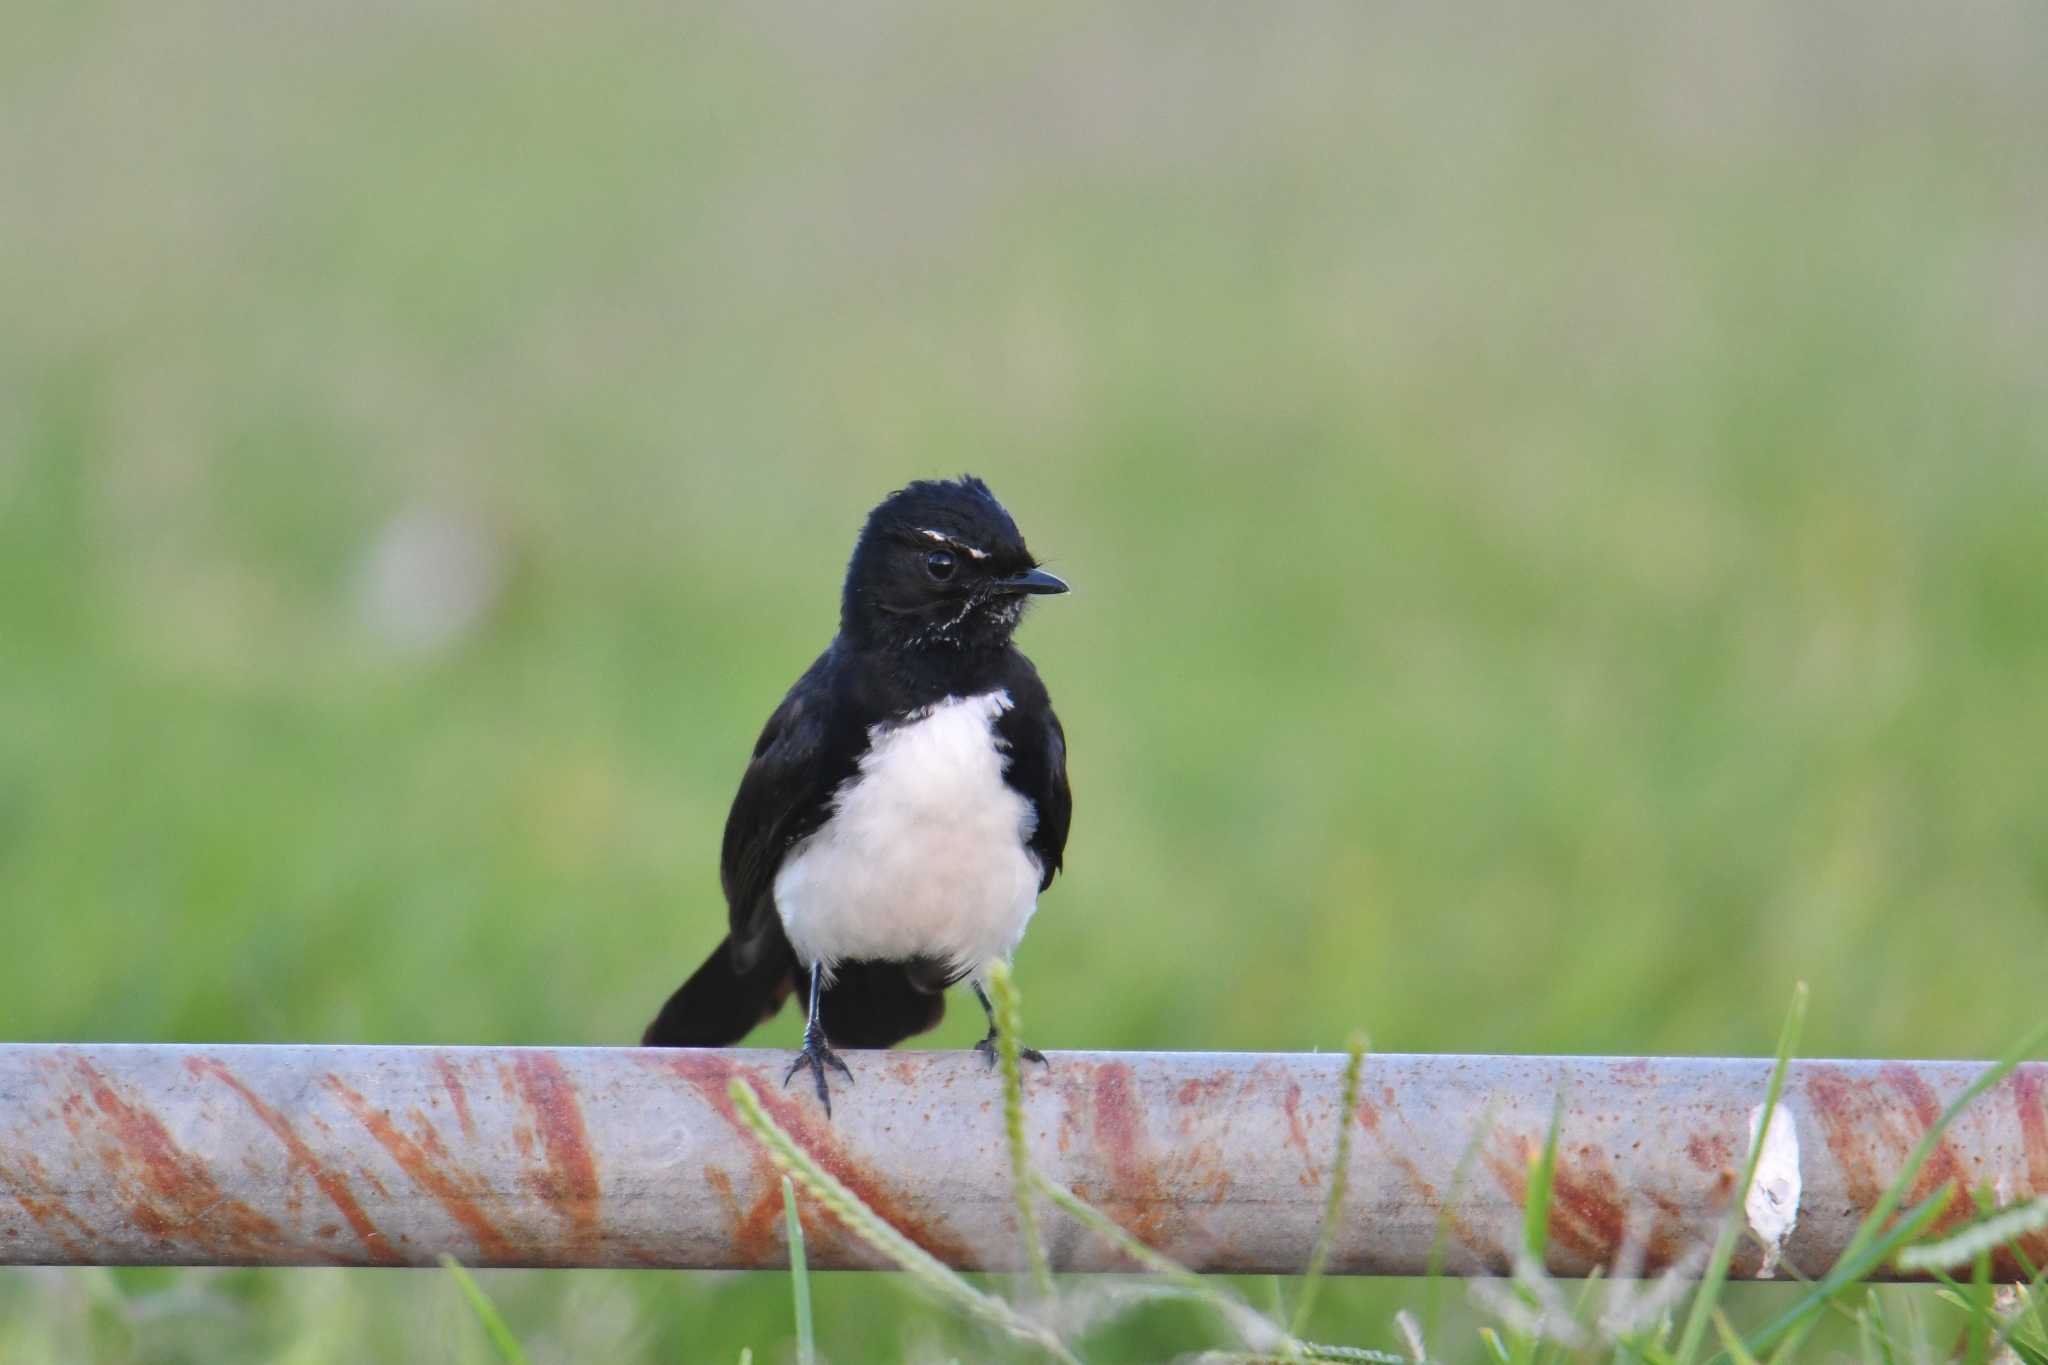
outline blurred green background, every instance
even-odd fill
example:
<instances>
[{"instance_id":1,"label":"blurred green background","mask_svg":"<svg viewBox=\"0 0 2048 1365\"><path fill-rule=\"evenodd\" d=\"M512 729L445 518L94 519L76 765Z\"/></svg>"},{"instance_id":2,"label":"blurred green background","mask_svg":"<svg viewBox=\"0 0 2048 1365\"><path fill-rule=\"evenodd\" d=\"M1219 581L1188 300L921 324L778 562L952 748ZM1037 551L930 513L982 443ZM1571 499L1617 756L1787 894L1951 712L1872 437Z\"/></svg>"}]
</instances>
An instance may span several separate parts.
<instances>
[{"instance_id":1,"label":"blurred green background","mask_svg":"<svg viewBox=\"0 0 2048 1365\"><path fill-rule=\"evenodd\" d=\"M0 1035L10 1039L625 1043L722 932L716 853L725 808L760 721L834 628L838 576L865 509L910 477L981 473L1075 593L1036 610L1023 632L1067 724L1078 810L1066 865L1017 960L1034 1042L1049 1048L1313 1049L1366 1025L1382 1050L1767 1052L1795 979L1814 983L1809 1053L1988 1056L2040 1014L2048 851L2048 20L2038 5L1402 6L658 7L31 4L0 19ZM434 1275L312 1273L0 1279L19 1359L447 1358L478 1347L452 1286ZM789 1305L781 1276L486 1276L536 1355L556 1359L782 1359ZM825 1277L819 1331L840 1361L939 1349L949 1328L888 1279ZM1338 1285L1323 1298L1326 1333L1387 1346L1400 1286ZM1204 1339L1162 1311L1104 1342L1099 1358L1149 1359ZM963 1047L981 1030L970 1000L931 1044ZM154 1317L105 1311L105 1285L152 1297Z\"/></svg>"}]
</instances>

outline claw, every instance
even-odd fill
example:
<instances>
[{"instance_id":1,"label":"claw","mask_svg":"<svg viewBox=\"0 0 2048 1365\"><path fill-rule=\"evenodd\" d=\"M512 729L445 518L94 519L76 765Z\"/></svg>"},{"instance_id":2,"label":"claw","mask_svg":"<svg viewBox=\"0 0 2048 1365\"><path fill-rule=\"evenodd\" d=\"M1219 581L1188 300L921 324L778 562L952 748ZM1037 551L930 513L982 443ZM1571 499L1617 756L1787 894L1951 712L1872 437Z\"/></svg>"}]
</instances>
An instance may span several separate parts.
<instances>
[{"instance_id":1,"label":"claw","mask_svg":"<svg viewBox=\"0 0 2048 1365\"><path fill-rule=\"evenodd\" d=\"M988 1069L993 1070L996 1065L998 1058L996 1043L997 1036L993 1031L974 1046L974 1050L982 1055ZM1019 1055L1021 1059L1035 1062L1041 1065L1050 1066L1044 1054L1036 1049L1019 1047Z\"/></svg>"},{"instance_id":2,"label":"claw","mask_svg":"<svg viewBox=\"0 0 2048 1365\"><path fill-rule=\"evenodd\" d=\"M825 1072L828 1067L839 1072L851 1085L854 1081L853 1074L843 1061L825 1042L822 1037L806 1036L802 1047L786 1072L783 1084L785 1089L799 1070L809 1067L813 1074L817 1094L828 1119L831 1114L831 1101Z\"/></svg>"},{"instance_id":3,"label":"claw","mask_svg":"<svg viewBox=\"0 0 2048 1365\"><path fill-rule=\"evenodd\" d=\"M976 997L988 1017L989 1032L974 1048L983 1055L988 1068L993 1070L997 1061L996 1045L998 1034L995 1024L994 1009L983 987L977 980L972 987ZM1036 1062L1043 1066L1049 1066L1044 1055L1036 1049L1019 1047L1019 1055L1022 1059Z\"/></svg>"}]
</instances>

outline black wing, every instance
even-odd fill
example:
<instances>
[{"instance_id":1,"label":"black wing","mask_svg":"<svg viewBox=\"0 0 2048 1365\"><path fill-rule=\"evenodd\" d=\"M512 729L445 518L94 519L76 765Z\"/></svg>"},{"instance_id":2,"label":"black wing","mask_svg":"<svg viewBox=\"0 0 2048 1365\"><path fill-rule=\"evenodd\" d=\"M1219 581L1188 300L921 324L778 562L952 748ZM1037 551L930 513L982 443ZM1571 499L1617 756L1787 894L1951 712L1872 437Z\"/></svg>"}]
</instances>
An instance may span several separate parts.
<instances>
[{"instance_id":1,"label":"black wing","mask_svg":"<svg viewBox=\"0 0 2048 1365\"><path fill-rule=\"evenodd\" d=\"M774 877L790 847L819 828L829 816L833 791L855 770L857 755L838 732L845 728L834 723L839 708L832 681L835 651L829 648L797 682L765 725L729 813L722 844L721 879L729 910L732 950L736 965L744 971L768 945L780 941L781 929L773 898Z\"/></svg>"},{"instance_id":2,"label":"black wing","mask_svg":"<svg viewBox=\"0 0 2048 1365\"><path fill-rule=\"evenodd\" d=\"M1072 801L1067 773L1065 735L1043 684L1029 660L1018 654L1008 685L1013 705L998 718L995 729L1007 745L1009 762L1004 774L1007 784L1031 801L1038 817L1028 844L1042 868L1040 891L1047 889L1060 869L1071 820Z\"/></svg>"}]
</instances>

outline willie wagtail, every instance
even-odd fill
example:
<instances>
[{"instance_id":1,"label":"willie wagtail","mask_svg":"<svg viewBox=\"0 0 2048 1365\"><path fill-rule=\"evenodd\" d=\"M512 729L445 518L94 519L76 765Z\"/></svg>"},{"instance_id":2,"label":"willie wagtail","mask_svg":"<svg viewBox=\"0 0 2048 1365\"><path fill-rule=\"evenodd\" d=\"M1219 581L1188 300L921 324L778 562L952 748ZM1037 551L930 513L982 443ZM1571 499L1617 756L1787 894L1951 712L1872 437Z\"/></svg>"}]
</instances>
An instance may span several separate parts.
<instances>
[{"instance_id":1,"label":"willie wagtail","mask_svg":"<svg viewBox=\"0 0 2048 1365\"><path fill-rule=\"evenodd\" d=\"M1063 732L1036 669L1011 641L1029 595L1067 592L1067 584L1038 567L1010 515L979 478L919 482L890 495L869 516L854 549L843 586L838 635L784 697L756 743L725 827L720 863L730 932L648 1026L642 1042L654 1046L722 1046L736 1043L799 991L809 1008L801 1051L784 1080L808 1065L828 1114L827 1067L852 1076L830 1045L883 1048L934 1027L943 1016L945 987L968 979L986 1012L991 1011L980 977L990 960L1009 957L1061 863L1071 812ZM978 1046L993 1061L993 1012L988 1036Z\"/></svg>"}]
</instances>

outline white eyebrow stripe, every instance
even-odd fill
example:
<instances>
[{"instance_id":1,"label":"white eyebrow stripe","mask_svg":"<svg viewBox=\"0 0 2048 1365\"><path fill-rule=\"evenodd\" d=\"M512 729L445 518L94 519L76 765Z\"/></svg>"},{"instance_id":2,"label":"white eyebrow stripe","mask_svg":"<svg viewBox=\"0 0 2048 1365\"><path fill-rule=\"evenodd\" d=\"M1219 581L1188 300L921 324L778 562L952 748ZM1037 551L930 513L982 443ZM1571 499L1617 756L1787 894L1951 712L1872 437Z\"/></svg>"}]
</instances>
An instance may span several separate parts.
<instances>
[{"instance_id":1,"label":"white eyebrow stripe","mask_svg":"<svg viewBox=\"0 0 2048 1365\"><path fill-rule=\"evenodd\" d=\"M919 533L931 540L948 546L964 553L976 560L984 560L990 557L988 552L962 542L937 530L926 528L919 528Z\"/></svg>"}]
</instances>

